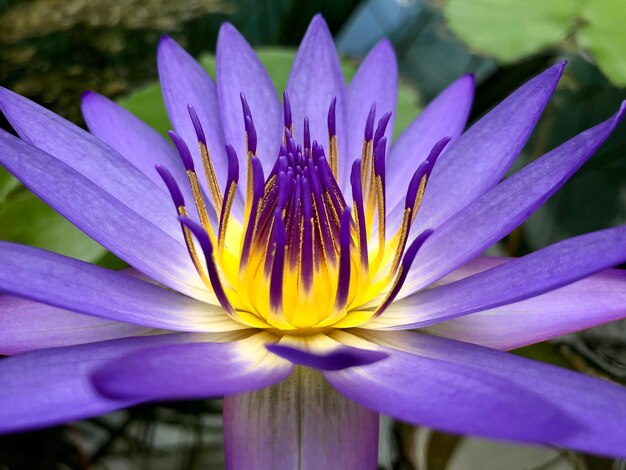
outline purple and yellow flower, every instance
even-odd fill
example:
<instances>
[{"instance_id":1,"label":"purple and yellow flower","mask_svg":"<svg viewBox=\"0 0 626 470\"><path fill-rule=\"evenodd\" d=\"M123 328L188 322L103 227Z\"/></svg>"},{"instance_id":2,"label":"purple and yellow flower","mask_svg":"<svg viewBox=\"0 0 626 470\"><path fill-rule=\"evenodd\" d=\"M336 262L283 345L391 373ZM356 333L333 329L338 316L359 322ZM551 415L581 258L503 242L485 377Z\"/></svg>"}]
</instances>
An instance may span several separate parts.
<instances>
[{"instance_id":1,"label":"purple and yellow flower","mask_svg":"<svg viewBox=\"0 0 626 470\"><path fill-rule=\"evenodd\" d=\"M31 247L0 242L0 353L13 356L0 361L0 431L14 432L92 416L146 401L224 396L225 451L229 468L375 468L379 413L450 432L561 446L605 455L626 457L626 390L620 386L501 352L626 316L626 274L609 268L626 261L626 227L611 228L569 239L517 259L484 257L482 253L529 217L603 144L623 116L624 106L611 118L580 134L505 179L553 92L565 64L558 64L527 82L463 133L473 97L473 78L465 75L445 89L391 145L398 71L391 45L384 40L373 49L346 87L332 39L322 17L314 18L299 49L282 102L254 52L231 25L223 25L218 39L216 83L174 40L164 37L159 44L158 63L163 95L172 126L171 144L124 109L94 92L83 95L83 112L91 134L11 91L0 90L0 108L21 138L0 132L0 163L61 214L135 269L116 272Z\"/></svg>"}]
</instances>

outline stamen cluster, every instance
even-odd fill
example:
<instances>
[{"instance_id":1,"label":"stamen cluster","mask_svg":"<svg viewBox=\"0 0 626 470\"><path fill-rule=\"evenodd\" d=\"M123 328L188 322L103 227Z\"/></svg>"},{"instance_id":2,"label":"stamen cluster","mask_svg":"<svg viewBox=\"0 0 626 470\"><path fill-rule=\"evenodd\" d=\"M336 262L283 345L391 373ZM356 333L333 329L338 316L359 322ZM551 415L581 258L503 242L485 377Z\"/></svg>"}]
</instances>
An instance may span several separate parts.
<instances>
[{"instance_id":1,"label":"stamen cluster","mask_svg":"<svg viewBox=\"0 0 626 470\"><path fill-rule=\"evenodd\" d=\"M168 188L176 206L190 256L201 279L231 317L250 326L294 333L304 333L355 326L381 313L397 295L418 249L431 232L426 231L415 238L408 248L409 233L425 191L427 181L434 164L449 139L444 139L436 144L427 160L418 167L408 187L401 225L393 236L387 237L385 192L385 162L387 139L384 135L391 116L388 112L380 118L375 130L376 106L372 105L365 125L362 155L352 165L350 180L352 204L350 208L337 182L339 160L335 120L336 98L331 101L328 116L328 159L322 145L311 137L308 118L303 119L303 144L297 144L293 137L293 125L289 96L284 92L284 134L274 166L266 177L257 154L257 136L252 115L245 96L241 95L246 144L246 183L244 215L242 223L230 215L237 192L239 175L239 159L233 147L227 144L228 172L225 190L221 190L214 171L202 126L193 107L188 105L189 115L195 129L209 195L208 199L200 185L191 153L183 139L174 132L169 132L186 169L196 212L191 216L179 186L166 167L157 168ZM205 255L201 260L195 245L196 239Z\"/></svg>"}]
</instances>

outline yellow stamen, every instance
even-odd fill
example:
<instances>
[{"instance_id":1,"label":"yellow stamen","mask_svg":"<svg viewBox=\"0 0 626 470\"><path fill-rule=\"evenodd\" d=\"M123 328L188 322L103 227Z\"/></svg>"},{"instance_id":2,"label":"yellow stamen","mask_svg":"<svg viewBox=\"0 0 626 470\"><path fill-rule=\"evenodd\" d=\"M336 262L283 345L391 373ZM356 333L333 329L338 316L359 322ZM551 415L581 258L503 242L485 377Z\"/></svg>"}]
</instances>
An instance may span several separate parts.
<instances>
[{"instance_id":1,"label":"yellow stamen","mask_svg":"<svg viewBox=\"0 0 626 470\"><path fill-rule=\"evenodd\" d=\"M334 135L329 137L329 162L332 173L337 180L338 178L338 150L337 137L338 136Z\"/></svg>"},{"instance_id":2,"label":"yellow stamen","mask_svg":"<svg viewBox=\"0 0 626 470\"><path fill-rule=\"evenodd\" d=\"M378 210L378 253L376 261L376 265L378 266L382 260L385 250L385 207L384 194L382 184L382 177L377 175L375 182L376 203Z\"/></svg>"},{"instance_id":3,"label":"yellow stamen","mask_svg":"<svg viewBox=\"0 0 626 470\"><path fill-rule=\"evenodd\" d=\"M193 236L190 230L184 225L182 225L185 242L194 266L204 284L212 291L212 286L208 276L204 269L199 257L193 240ZM188 217L188 212L185 206L180 205L177 209L179 216Z\"/></svg>"},{"instance_id":4,"label":"yellow stamen","mask_svg":"<svg viewBox=\"0 0 626 470\"><path fill-rule=\"evenodd\" d=\"M230 214L232 207L237 188L237 184L233 182L230 186L223 208L223 219L219 228L218 247L218 252L222 255L224 248Z\"/></svg>"},{"instance_id":5,"label":"yellow stamen","mask_svg":"<svg viewBox=\"0 0 626 470\"><path fill-rule=\"evenodd\" d=\"M425 191L426 186L428 178L428 175L424 175L421 179L413 206L412 213L411 224L414 220L421 205Z\"/></svg>"},{"instance_id":6,"label":"yellow stamen","mask_svg":"<svg viewBox=\"0 0 626 470\"><path fill-rule=\"evenodd\" d=\"M191 170L187 170L187 175L191 185L192 193L199 217L202 226L209 235L212 242L215 243L215 237L209 219L208 214L202 193L199 185L197 176L195 172Z\"/></svg>"},{"instance_id":7,"label":"yellow stamen","mask_svg":"<svg viewBox=\"0 0 626 470\"><path fill-rule=\"evenodd\" d=\"M207 147L203 142L199 142L199 146L206 180L208 184L214 208L217 212L222 206L222 195L212 163L209 151Z\"/></svg>"},{"instance_id":8,"label":"yellow stamen","mask_svg":"<svg viewBox=\"0 0 626 470\"><path fill-rule=\"evenodd\" d=\"M398 239L396 249L390 270L389 269L388 279L391 279L399 265L406 241L408 235L412 211L411 207L404 210L403 218L402 223L400 228L394 237L394 239Z\"/></svg>"},{"instance_id":9,"label":"yellow stamen","mask_svg":"<svg viewBox=\"0 0 626 470\"><path fill-rule=\"evenodd\" d=\"M333 220L336 225L340 225L340 219L335 207L334 206L332 198L329 192L325 191L324 195L327 203L327 207L328 207Z\"/></svg>"},{"instance_id":10,"label":"yellow stamen","mask_svg":"<svg viewBox=\"0 0 626 470\"><path fill-rule=\"evenodd\" d=\"M383 300L380 304L376 309L373 316L376 316L380 314L382 308L387 302L396 289L397 285L401 278L404 269L403 266L400 266L396 275L393 283L386 294Z\"/></svg>"},{"instance_id":11,"label":"yellow stamen","mask_svg":"<svg viewBox=\"0 0 626 470\"><path fill-rule=\"evenodd\" d=\"M252 206L253 192L254 187L253 182L252 157L252 153L248 151L247 154L246 177L246 192L245 209L245 213L244 220L247 220L249 218Z\"/></svg>"}]
</instances>

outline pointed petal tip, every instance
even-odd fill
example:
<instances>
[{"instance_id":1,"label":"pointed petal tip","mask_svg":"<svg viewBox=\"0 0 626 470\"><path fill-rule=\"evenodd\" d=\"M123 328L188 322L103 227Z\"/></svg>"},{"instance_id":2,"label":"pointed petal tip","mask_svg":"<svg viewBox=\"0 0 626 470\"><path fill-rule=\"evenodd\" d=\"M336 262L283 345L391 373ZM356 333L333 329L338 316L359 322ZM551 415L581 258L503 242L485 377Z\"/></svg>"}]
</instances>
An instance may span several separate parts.
<instances>
[{"instance_id":1,"label":"pointed petal tip","mask_svg":"<svg viewBox=\"0 0 626 470\"><path fill-rule=\"evenodd\" d=\"M528 87L536 83L547 90L552 90L549 94L553 93L563 73L567 61L565 60L553 65L541 72L537 74L521 86L514 94L518 91Z\"/></svg>"},{"instance_id":2,"label":"pointed petal tip","mask_svg":"<svg viewBox=\"0 0 626 470\"><path fill-rule=\"evenodd\" d=\"M232 23L227 21L227 22L222 23L219 29L218 36L218 43L222 37L226 35L231 35L233 34L237 36L237 37L241 37L241 35L237 29Z\"/></svg>"},{"instance_id":3,"label":"pointed petal tip","mask_svg":"<svg viewBox=\"0 0 626 470\"><path fill-rule=\"evenodd\" d=\"M175 40L170 36L165 34L160 37L157 47L157 61L162 60L163 56L182 51L186 53L185 49Z\"/></svg>"},{"instance_id":4,"label":"pointed petal tip","mask_svg":"<svg viewBox=\"0 0 626 470\"><path fill-rule=\"evenodd\" d=\"M0 112L4 113L7 119L12 126L11 119L7 114L17 103L22 102L32 102L37 108L42 106L27 97L16 92L6 87L0 86Z\"/></svg>"},{"instance_id":5,"label":"pointed petal tip","mask_svg":"<svg viewBox=\"0 0 626 470\"><path fill-rule=\"evenodd\" d=\"M167 34L162 34L159 39L159 41L158 45L160 46L163 44L170 42L176 42Z\"/></svg>"},{"instance_id":6,"label":"pointed petal tip","mask_svg":"<svg viewBox=\"0 0 626 470\"><path fill-rule=\"evenodd\" d=\"M325 20L323 16L320 12L317 12L313 17L310 24L321 22L325 24L326 24Z\"/></svg>"},{"instance_id":7,"label":"pointed petal tip","mask_svg":"<svg viewBox=\"0 0 626 470\"><path fill-rule=\"evenodd\" d=\"M567 60L563 60L553 65L537 76L535 78L542 76L553 76L554 80L554 88L556 85L559 81L563 73L564 69L568 62Z\"/></svg>"},{"instance_id":8,"label":"pointed petal tip","mask_svg":"<svg viewBox=\"0 0 626 470\"><path fill-rule=\"evenodd\" d=\"M86 90L81 93L81 102L83 102L91 98L96 98L101 95L96 92L92 90Z\"/></svg>"},{"instance_id":9,"label":"pointed petal tip","mask_svg":"<svg viewBox=\"0 0 626 470\"><path fill-rule=\"evenodd\" d=\"M475 73L471 72L466 74L465 74L460 77L459 80L472 86L473 87L475 86L476 80Z\"/></svg>"},{"instance_id":10,"label":"pointed petal tip","mask_svg":"<svg viewBox=\"0 0 626 470\"><path fill-rule=\"evenodd\" d=\"M21 96L22 95L18 95L14 92L6 87L0 86L0 111L1 111L6 114L6 110L5 112L7 106L6 99L10 99L15 98L16 95Z\"/></svg>"},{"instance_id":11,"label":"pointed petal tip","mask_svg":"<svg viewBox=\"0 0 626 470\"><path fill-rule=\"evenodd\" d=\"M614 130L620 123L626 114L626 99L620 103L619 109L615 113L602 123L599 124L595 127L607 126L607 130L608 134L612 133Z\"/></svg>"},{"instance_id":12,"label":"pointed petal tip","mask_svg":"<svg viewBox=\"0 0 626 470\"><path fill-rule=\"evenodd\" d=\"M476 84L476 78L474 73L470 72L462 75L449 85L445 89L454 89L473 96L475 90Z\"/></svg>"},{"instance_id":13,"label":"pointed petal tip","mask_svg":"<svg viewBox=\"0 0 626 470\"><path fill-rule=\"evenodd\" d=\"M157 67L164 67L167 62L171 61L172 57L176 55L176 52L180 52L182 48L173 38L166 34L165 34L160 37L157 47ZM159 68L159 73L161 70Z\"/></svg>"},{"instance_id":14,"label":"pointed petal tip","mask_svg":"<svg viewBox=\"0 0 626 470\"><path fill-rule=\"evenodd\" d=\"M559 79L562 74L564 69L568 63L568 60L563 60L554 65L553 68L558 69Z\"/></svg>"},{"instance_id":15,"label":"pointed petal tip","mask_svg":"<svg viewBox=\"0 0 626 470\"><path fill-rule=\"evenodd\" d=\"M474 73L467 73L462 75L443 89L441 93L446 93L459 94L460 96L469 97L470 105L473 100L474 95L476 86L476 79Z\"/></svg>"},{"instance_id":16,"label":"pointed petal tip","mask_svg":"<svg viewBox=\"0 0 626 470\"><path fill-rule=\"evenodd\" d=\"M330 37L332 35L326 21L325 20L321 13L317 13L312 19L310 23L305 34L305 39L309 34L313 34L314 32L327 33Z\"/></svg>"},{"instance_id":17,"label":"pointed petal tip","mask_svg":"<svg viewBox=\"0 0 626 470\"><path fill-rule=\"evenodd\" d=\"M216 53L220 55L224 53L234 53L233 48L241 47L246 46L250 47L249 44L245 38L233 24L229 22L224 22L220 27L218 32Z\"/></svg>"},{"instance_id":18,"label":"pointed petal tip","mask_svg":"<svg viewBox=\"0 0 626 470\"><path fill-rule=\"evenodd\" d=\"M395 60L395 51L392 42L387 38L383 38L377 42L371 50L370 53L374 52L375 53L392 55Z\"/></svg>"},{"instance_id":19,"label":"pointed petal tip","mask_svg":"<svg viewBox=\"0 0 626 470\"><path fill-rule=\"evenodd\" d=\"M619 108L614 115L606 121L610 123L609 125L610 129L609 132L612 132L620 123L624 117L626 113L626 100L621 102L621 103Z\"/></svg>"}]
</instances>

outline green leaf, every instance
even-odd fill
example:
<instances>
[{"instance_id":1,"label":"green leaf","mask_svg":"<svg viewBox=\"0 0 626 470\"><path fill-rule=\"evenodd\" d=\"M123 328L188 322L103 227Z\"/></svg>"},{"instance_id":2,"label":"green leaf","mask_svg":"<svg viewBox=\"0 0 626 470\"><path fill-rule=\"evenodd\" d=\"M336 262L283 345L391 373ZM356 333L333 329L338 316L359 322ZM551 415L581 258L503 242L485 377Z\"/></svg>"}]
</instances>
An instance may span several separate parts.
<instances>
[{"instance_id":1,"label":"green leaf","mask_svg":"<svg viewBox=\"0 0 626 470\"><path fill-rule=\"evenodd\" d=\"M4 169L0 166L0 208L4 200L9 194L20 186L20 182Z\"/></svg>"},{"instance_id":2,"label":"green leaf","mask_svg":"<svg viewBox=\"0 0 626 470\"><path fill-rule=\"evenodd\" d=\"M581 0L449 0L444 9L444 15L453 32L471 47L485 54L495 57L504 62L512 62L551 46L558 44L564 39L568 31L574 24L574 19L583 4Z\"/></svg>"},{"instance_id":3,"label":"green leaf","mask_svg":"<svg viewBox=\"0 0 626 470\"><path fill-rule=\"evenodd\" d=\"M86 261L96 261L106 253L105 249L82 232L21 185L21 183L4 169L0 168L0 239L17 243L34 246L59 253Z\"/></svg>"},{"instance_id":4,"label":"green leaf","mask_svg":"<svg viewBox=\"0 0 626 470\"><path fill-rule=\"evenodd\" d=\"M281 94L286 89L290 71L295 58L296 50L294 49L282 48L263 48L261 49L257 49L257 54L267 70L275 86L278 93Z\"/></svg>"},{"instance_id":5,"label":"green leaf","mask_svg":"<svg viewBox=\"0 0 626 470\"><path fill-rule=\"evenodd\" d=\"M419 95L415 89L410 85L401 81L399 85L398 94L398 98L395 117L394 133L393 138L397 138L402 131L418 116L421 111L421 108L419 102Z\"/></svg>"},{"instance_id":6,"label":"green leaf","mask_svg":"<svg viewBox=\"0 0 626 470\"><path fill-rule=\"evenodd\" d=\"M163 135L166 136L171 127L168 119L158 83L153 83L118 101L123 106ZM276 47L266 47L255 50L267 70L279 95L286 88L291 67L296 53L295 49ZM394 135L397 136L420 112L418 93L409 85L401 82L399 89L398 106L396 112L396 122ZM211 76L215 78L215 55L207 54L198 59ZM357 70L357 64L351 61L342 61L342 69L347 82L351 80Z\"/></svg>"},{"instance_id":7,"label":"green leaf","mask_svg":"<svg viewBox=\"0 0 626 470\"><path fill-rule=\"evenodd\" d=\"M511 351L514 354L534 360L552 364L565 368L570 366L563 356L559 354L553 344L546 342L542 342L527 346Z\"/></svg>"},{"instance_id":8,"label":"green leaf","mask_svg":"<svg viewBox=\"0 0 626 470\"><path fill-rule=\"evenodd\" d=\"M91 239L35 196L24 190L15 197L5 200L4 210L0 214L0 239L22 244L34 246L86 261L94 261L103 256L106 251L103 247Z\"/></svg>"},{"instance_id":9,"label":"green leaf","mask_svg":"<svg viewBox=\"0 0 626 470\"><path fill-rule=\"evenodd\" d=\"M578 32L577 37L579 45L588 50L592 55L602 72L616 85L626 87L626 5L623 0L594 0L588 2L582 12L583 23Z\"/></svg>"}]
</instances>

